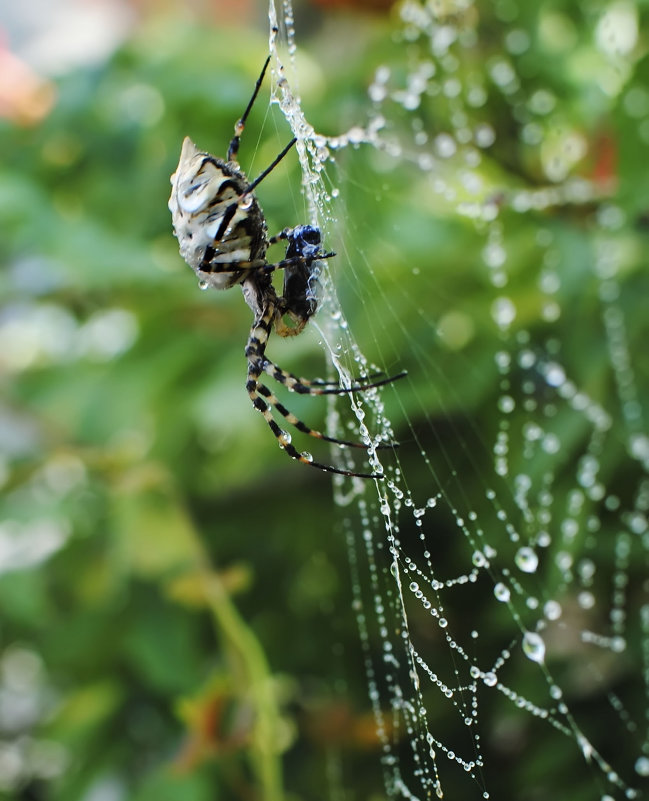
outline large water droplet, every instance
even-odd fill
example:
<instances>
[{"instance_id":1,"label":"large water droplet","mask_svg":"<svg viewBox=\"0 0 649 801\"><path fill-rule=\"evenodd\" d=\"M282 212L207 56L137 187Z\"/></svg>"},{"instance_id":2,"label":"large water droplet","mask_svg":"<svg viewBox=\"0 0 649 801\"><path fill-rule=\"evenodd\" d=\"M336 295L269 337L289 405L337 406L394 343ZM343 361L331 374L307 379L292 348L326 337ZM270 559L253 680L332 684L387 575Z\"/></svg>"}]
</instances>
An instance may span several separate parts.
<instances>
[{"instance_id":1,"label":"large water droplet","mask_svg":"<svg viewBox=\"0 0 649 801\"><path fill-rule=\"evenodd\" d=\"M506 585L499 581L494 587L494 594L497 600L502 602L506 602L510 600L511 594L509 589Z\"/></svg>"},{"instance_id":2,"label":"large water droplet","mask_svg":"<svg viewBox=\"0 0 649 801\"><path fill-rule=\"evenodd\" d=\"M515 562L520 570L526 573L534 573L538 566L538 556L529 546L522 546L517 552L515 556Z\"/></svg>"},{"instance_id":3,"label":"large water droplet","mask_svg":"<svg viewBox=\"0 0 649 801\"><path fill-rule=\"evenodd\" d=\"M541 664L544 660L545 654L545 644L542 638L538 633L532 632L526 632L523 638L522 647L525 654L530 660Z\"/></svg>"},{"instance_id":4,"label":"large water droplet","mask_svg":"<svg viewBox=\"0 0 649 801\"><path fill-rule=\"evenodd\" d=\"M516 309L512 301L506 297L499 297L493 303L491 309L492 317L499 327L505 329L509 327L516 317Z\"/></svg>"},{"instance_id":5,"label":"large water droplet","mask_svg":"<svg viewBox=\"0 0 649 801\"><path fill-rule=\"evenodd\" d=\"M553 621L559 619L562 613L562 609L560 605L556 600L550 600L545 603L544 608L544 613L546 618Z\"/></svg>"},{"instance_id":6,"label":"large water droplet","mask_svg":"<svg viewBox=\"0 0 649 801\"><path fill-rule=\"evenodd\" d=\"M649 758L645 756L640 756L636 761L634 766L636 771L639 775L644 777L649 776Z\"/></svg>"}]
</instances>

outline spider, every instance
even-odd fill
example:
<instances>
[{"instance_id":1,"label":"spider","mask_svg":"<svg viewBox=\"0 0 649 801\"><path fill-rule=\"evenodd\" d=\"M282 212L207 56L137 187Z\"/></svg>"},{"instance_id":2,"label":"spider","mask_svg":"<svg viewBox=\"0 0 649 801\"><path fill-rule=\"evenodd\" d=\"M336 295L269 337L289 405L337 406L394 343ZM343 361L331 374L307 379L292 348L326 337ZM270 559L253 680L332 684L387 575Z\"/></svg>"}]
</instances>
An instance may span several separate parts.
<instances>
[{"instance_id":1,"label":"spider","mask_svg":"<svg viewBox=\"0 0 649 801\"><path fill-rule=\"evenodd\" d=\"M322 251L320 229L311 225L299 225L268 238L265 218L254 192L259 183L274 169L296 143L294 137L267 168L253 181L249 181L237 161L240 141L248 115L256 99L270 60L270 55L265 62L243 115L235 124L225 161L198 149L188 136L184 139L177 169L171 177L172 188L169 205L181 255L197 274L201 288L227 289L239 284L254 318L245 350L248 365L246 388L254 408L261 413L284 451L292 458L323 471L356 477L382 479L382 473L360 473L319 463L309 453L296 450L290 437L274 420L273 410L304 435L344 446L366 448L365 444L333 438L309 427L289 411L260 380L263 372L297 394L320 395L360 392L396 380L406 373L371 381L374 376L356 381L348 388L330 382L304 379L284 370L265 356L266 346L272 327L281 336L295 336L301 332L317 308L316 288L322 260L331 258L336 254ZM285 258L274 263L267 260L267 248L281 241L286 241ZM279 297L271 281L273 271L284 270L283 294ZM395 443L381 443L377 447L390 447Z\"/></svg>"}]
</instances>

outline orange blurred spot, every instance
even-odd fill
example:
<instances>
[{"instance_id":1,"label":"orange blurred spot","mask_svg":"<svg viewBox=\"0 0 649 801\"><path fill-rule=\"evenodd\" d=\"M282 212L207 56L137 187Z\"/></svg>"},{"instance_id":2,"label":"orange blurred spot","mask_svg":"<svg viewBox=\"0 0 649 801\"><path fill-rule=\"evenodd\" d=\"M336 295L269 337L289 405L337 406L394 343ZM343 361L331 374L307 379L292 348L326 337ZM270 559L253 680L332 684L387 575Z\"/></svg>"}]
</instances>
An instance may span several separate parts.
<instances>
[{"instance_id":1,"label":"orange blurred spot","mask_svg":"<svg viewBox=\"0 0 649 801\"><path fill-rule=\"evenodd\" d=\"M41 121L51 110L54 104L56 95L54 85L37 75L28 65L13 54L0 42L0 116L23 126L32 126Z\"/></svg>"},{"instance_id":2,"label":"orange blurred spot","mask_svg":"<svg viewBox=\"0 0 649 801\"><path fill-rule=\"evenodd\" d=\"M593 146L594 158L594 162L591 173L592 179L603 187L609 187L617 182L618 174L618 149L617 142L613 135L602 131L596 138Z\"/></svg>"}]
</instances>

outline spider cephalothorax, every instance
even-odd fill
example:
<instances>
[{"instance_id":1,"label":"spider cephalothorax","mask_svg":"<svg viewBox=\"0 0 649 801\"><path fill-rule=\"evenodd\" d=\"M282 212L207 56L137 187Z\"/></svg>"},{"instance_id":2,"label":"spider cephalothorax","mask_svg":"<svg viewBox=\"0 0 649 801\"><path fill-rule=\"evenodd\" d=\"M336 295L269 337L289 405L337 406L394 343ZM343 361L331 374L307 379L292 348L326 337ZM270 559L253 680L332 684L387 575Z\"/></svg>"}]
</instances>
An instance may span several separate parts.
<instances>
[{"instance_id":1,"label":"spider cephalothorax","mask_svg":"<svg viewBox=\"0 0 649 801\"><path fill-rule=\"evenodd\" d=\"M252 96L244 113L235 125L235 134L230 143L226 161L198 149L188 136L184 140L178 167L171 177L172 189L169 205L181 255L196 273L202 288L227 289L239 283L254 317L245 352L248 363L247 391L254 406L263 416L284 450L293 458L325 471L369 478L383 478L382 474L355 472L315 462L309 453L298 451L292 444L288 433L282 430L273 417L273 409L303 434L342 445L365 448L363 444L329 437L309 427L288 411L259 379L264 372L296 393L315 395L357 392L394 380L390 378L343 387L325 382L305 380L285 371L266 358L265 349L272 327L280 336L292 336L300 333L317 308L316 288L322 260L335 255L321 251L321 231L313 225L299 225L268 238L265 218L254 192L256 187L284 157L295 143L294 138L269 166L251 183L236 161L240 140L248 115L257 95L270 59L268 58L256 83ZM268 262L266 255L269 247L282 240L287 242L285 257L278 262ZM283 295L278 296L271 279L273 271L284 269Z\"/></svg>"}]
</instances>

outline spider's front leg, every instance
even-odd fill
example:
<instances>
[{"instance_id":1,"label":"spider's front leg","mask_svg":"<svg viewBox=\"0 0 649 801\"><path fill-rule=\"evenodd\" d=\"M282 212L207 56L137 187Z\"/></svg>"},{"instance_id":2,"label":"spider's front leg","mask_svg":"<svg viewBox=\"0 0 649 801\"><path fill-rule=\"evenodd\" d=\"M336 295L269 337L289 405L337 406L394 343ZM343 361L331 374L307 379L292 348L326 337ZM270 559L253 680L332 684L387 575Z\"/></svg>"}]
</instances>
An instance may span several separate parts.
<instances>
[{"instance_id":1,"label":"spider's front leg","mask_svg":"<svg viewBox=\"0 0 649 801\"><path fill-rule=\"evenodd\" d=\"M268 263L262 258L253 260L243 261L209 261L213 257L215 252L212 248L211 253L207 251L205 256L199 266L199 271L212 274L239 272L242 274L258 270L268 273L296 266L304 263L304 258L297 256L283 259L274 263ZM322 259L327 259L335 256L335 253L324 253L317 258Z\"/></svg>"}]
</instances>

